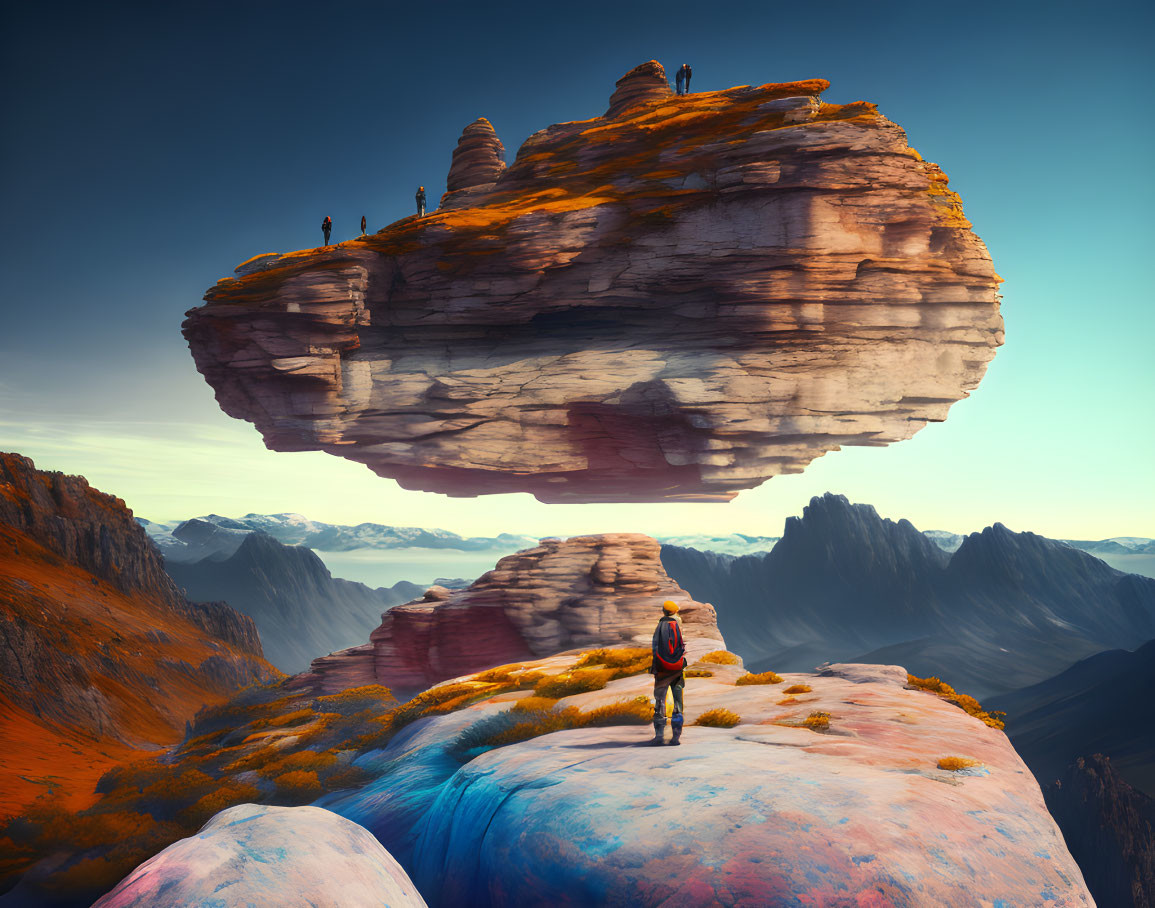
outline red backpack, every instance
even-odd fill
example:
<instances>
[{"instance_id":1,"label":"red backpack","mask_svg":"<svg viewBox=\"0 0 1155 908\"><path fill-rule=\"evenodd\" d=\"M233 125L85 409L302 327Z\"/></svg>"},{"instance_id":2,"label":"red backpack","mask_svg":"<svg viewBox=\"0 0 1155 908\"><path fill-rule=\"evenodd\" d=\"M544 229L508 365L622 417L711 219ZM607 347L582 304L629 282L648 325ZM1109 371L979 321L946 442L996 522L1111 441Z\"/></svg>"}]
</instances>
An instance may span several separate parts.
<instances>
[{"instance_id":1,"label":"red backpack","mask_svg":"<svg viewBox=\"0 0 1155 908\"><path fill-rule=\"evenodd\" d=\"M675 671L683 669L686 664L684 654L686 650L679 623L674 618L664 617L660 620L657 635L657 646L655 652L655 669L662 671Z\"/></svg>"}]
</instances>

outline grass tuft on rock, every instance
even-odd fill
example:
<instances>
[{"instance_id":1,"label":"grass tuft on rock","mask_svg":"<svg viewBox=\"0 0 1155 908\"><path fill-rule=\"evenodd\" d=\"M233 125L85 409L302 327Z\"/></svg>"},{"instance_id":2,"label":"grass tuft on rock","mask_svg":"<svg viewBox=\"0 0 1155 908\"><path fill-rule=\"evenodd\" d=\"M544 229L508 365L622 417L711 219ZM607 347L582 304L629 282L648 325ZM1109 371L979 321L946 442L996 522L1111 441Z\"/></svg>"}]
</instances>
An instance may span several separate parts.
<instances>
[{"instance_id":1,"label":"grass tuft on rock","mask_svg":"<svg viewBox=\"0 0 1155 908\"><path fill-rule=\"evenodd\" d=\"M781 683L784 680L778 674L772 671L760 673L747 673L736 680L736 685L764 685Z\"/></svg>"},{"instance_id":2,"label":"grass tuft on rock","mask_svg":"<svg viewBox=\"0 0 1155 908\"><path fill-rule=\"evenodd\" d=\"M950 686L937 677L920 678L908 672L907 687L928 691L952 703L990 727L1001 730L1005 729L1005 711L984 711L976 699L968 695L958 693Z\"/></svg>"},{"instance_id":3,"label":"grass tuft on rock","mask_svg":"<svg viewBox=\"0 0 1155 908\"><path fill-rule=\"evenodd\" d=\"M737 665L741 662L740 657L733 653L725 650L718 650L707 653L698 660L698 662L723 665Z\"/></svg>"},{"instance_id":4,"label":"grass tuft on rock","mask_svg":"<svg viewBox=\"0 0 1155 908\"><path fill-rule=\"evenodd\" d=\"M698 716L693 724L697 726L723 728L732 728L740 723L741 717L732 711L722 708L716 708L707 711Z\"/></svg>"}]
</instances>

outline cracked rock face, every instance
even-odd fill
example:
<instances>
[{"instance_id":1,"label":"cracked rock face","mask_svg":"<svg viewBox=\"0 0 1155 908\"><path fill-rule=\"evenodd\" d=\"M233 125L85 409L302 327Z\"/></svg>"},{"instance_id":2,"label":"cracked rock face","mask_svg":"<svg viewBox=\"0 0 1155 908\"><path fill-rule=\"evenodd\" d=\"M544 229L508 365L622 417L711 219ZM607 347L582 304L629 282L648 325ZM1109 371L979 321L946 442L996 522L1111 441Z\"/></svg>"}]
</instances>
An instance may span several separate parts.
<instances>
[{"instance_id":1,"label":"cracked rock face","mask_svg":"<svg viewBox=\"0 0 1155 908\"><path fill-rule=\"evenodd\" d=\"M528 137L511 166L488 182L450 191L439 210L335 247L253 258L211 290L183 327L195 359L227 414L253 422L273 450L321 450L357 461L408 488L461 496L526 491L547 502L723 500L844 445L882 446L909 437L977 386L1002 337L997 274L941 170L909 148L904 131L866 103L822 104L823 79L671 97L663 75L645 63L620 81L607 116L551 126ZM462 136L453 180L490 179L496 139L475 123Z\"/></svg>"},{"instance_id":2,"label":"cracked rock face","mask_svg":"<svg viewBox=\"0 0 1155 908\"><path fill-rule=\"evenodd\" d=\"M668 577L661 565L659 542L641 534L600 534L566 539L545 538L539 546L503 558L464 591L432 587L424 599L389 609L367 644L314 660L310 671L293 679L294 686L326 694L371 684L382 684L401 694L420 691L440 681L499 665L543 657L580 647L586 649L627 644L649 647L665 599L678 602L690 656L724 648L713 605L697 602Z\"/></svg>"}]
</instances>

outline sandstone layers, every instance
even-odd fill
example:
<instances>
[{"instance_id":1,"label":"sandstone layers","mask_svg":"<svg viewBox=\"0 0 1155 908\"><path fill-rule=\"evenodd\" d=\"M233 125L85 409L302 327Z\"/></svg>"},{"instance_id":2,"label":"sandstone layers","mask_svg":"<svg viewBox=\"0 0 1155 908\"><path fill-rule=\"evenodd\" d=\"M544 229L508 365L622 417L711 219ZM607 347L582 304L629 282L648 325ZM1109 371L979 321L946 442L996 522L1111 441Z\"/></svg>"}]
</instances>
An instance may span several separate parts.
<instances>
[{"instance_id":1,"label":"sandstone layers","mask_svg":"<svg viewBox=\"0 0 1155 908\"><path fill-rule=\"evenodd\" d=\"M997 274L942 171L908 146L905 133L868 103L823 104L824 79L671 97L662 67L651 61L619 80L606 116L549 126L526 139L509 168L488 120L467 126L455 155L444 205L424 218L409 217L371 236L320 249L255 257L211 290L183 326L195 360L227 414L253 422L272 450L323 450L364 464L406 487L462 496L527 490L543 501L724 500L843 445L884 445L910 436L976 387L1002 338Z\"/></svg>"},{"instance_id":2,"label":"sandstone layers","mask_svg":"<svg viewBox=\"0 0 1155 908\"><path fill-rule=\"evenodd\" d=\"M540 546L501 559L497 565L464 590L451 591L434 586L422 600L389 609L367 644L315 659L309 672L294 679L294 684L324 695L368 684L382 684L401 694L420 691L439 681L501 665L575 649L631 644L649 647L663 600L678 601L690 656L724 647L712 605L696 602L667 576L659 560L660 544L641 534L607 534L561 539L543 539Z\"/></svg>"}]
</instances>

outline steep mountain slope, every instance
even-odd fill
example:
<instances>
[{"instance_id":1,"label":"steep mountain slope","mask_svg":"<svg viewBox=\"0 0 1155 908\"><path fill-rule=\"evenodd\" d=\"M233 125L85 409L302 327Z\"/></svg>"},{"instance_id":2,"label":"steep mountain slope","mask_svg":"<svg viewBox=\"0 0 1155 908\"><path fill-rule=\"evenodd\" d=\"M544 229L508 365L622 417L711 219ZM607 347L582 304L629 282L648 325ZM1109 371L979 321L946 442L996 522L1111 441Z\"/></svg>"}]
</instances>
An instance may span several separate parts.
<instances>
[{"instance_id":1,"label":"steep mountain slope","mask_svg":"<svg viewBox=\"0 0 1155 908\"><path fill-rule=\"evenodd\" d=\"M990 705L1008 714L1007 734L1043 786L1060 777L1076 758L1096 753L1109 756L1114 770L1129 783L1151 796L1155 796L1155 702L1150 695L1155 686L1155 639L1130 652L1121 649L1101 652L1040 683L993 698Z\"/></svg>"},{"instance_id":2,"label":"steep mountain slope","mask_svg":"<svg viewBox=\"0 0 1155 908\"><path fill-rule=\"evenodd\" d=\"M828 658L903 665L917 675L935 674L981 697L1035 683L1102 649L1135 645L1155 636L1155 580L1119 572L1084 552L1030 533L1014 533L999 524L967 537L952 556L941 549L908 522L884 520L868 505L851 505L844 497L829 494L812 500L801 518L789 518L780 541L770 553L730 559L664 546L661 559L668 572L696 598L716 604L720 629L753 668L802 670Z\"/></svg>"},{"instance_id":3,"label":"steep mountain slope","mask_svg":"<svg viewBox=\"0 0 1155 908\"><path fill-rule=\"evenodd\" d=\"M30 460L15 454L0 454L0 777L0 813L14 813L38 795L51 791L59 802L76 805L91 797L93 783L102 769L140 749L150 750L179 741L186 722L205 704L220 703L240 687L279 675L262 657L256 627L247 618L220 602L193 604L184 599L162 568L161 560L122 501L91 488L83 478L38 471Z\"/></svg>"},{"instance_id":4,"label":"steep mountain slope","mask_svg":"<svg viewBox=\"0 0 1155 908\"><path fill-rule=\"evenodd\" d=\"M190 564L166 561L166 570L192 600L224 600L255 621L267 659L283 671L293 673L306 669L312 659L361 643L380 622L383 610L421 595L425 588L404 581L389 588L372 589L362 584L333 577L319 557L307 547L283 545L261 530L240 535L240 544L232 555L224 559L209 558Z\"/></svg>"},{"instance_id":5,"label":"steep mountain slope","mask_svg":"<svg viewBox=\"0 0 1155 908\"><path fill-rule=\"evenodd\" d=\"M1098 754L1075 761L1067 770L1063 777L1043 789L1047 807L1059 825L1071 854L1079 865L1089 890L1100 908L1147 908L1155 903L1155 800L1131 787L1115 770L1111 760Z\"/></svg>"}]
</instances>

